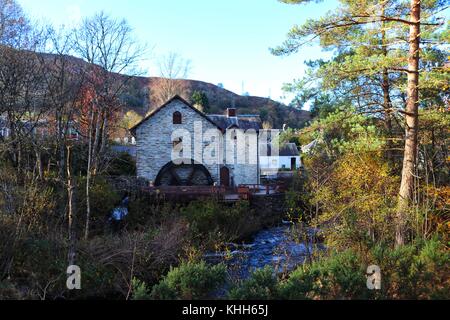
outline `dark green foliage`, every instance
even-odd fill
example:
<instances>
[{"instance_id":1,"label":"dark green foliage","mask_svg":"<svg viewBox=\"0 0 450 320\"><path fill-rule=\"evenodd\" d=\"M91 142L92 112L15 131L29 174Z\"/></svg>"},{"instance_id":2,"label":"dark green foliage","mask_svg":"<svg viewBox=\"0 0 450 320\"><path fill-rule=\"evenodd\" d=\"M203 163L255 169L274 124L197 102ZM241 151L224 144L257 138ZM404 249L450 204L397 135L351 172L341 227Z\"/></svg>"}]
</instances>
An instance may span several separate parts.
<instances>
[{"instance_id":1,"label":"dark green foliage","mask_svg":"<svg viewBox=\"0 0 450 320\"><path fill-rule=\"evenodd\" d=\"M204 261L197 263L189 262L181 264L179 267L171 269L161 282L153 287L151 294L152 299L167 300L182 299L180 300L199 299L204 299L210 297L210 294L219 289L226 282L226 269L224 265L209 266Z\"/></svg>"},{"instance_id":2,"label":"dark green foliage","mask_svg":"<svg viewBox=\"0 0 450 320\"><path fill-rule=\"evenodd\" d=\"M231 289L229 294L229 298L233 300L265 300L276 299L278 296L278 279L274 274L274 270L268 266L264 268L256 270L253 272L250 278L237 286Z\"/></svg>"},{"instance_id":3,"label":"dark green foliage","mask_svg":"<svg viewBox=\"0 0 450 320\"><path fill-rule=\"evenodd\" d=\"M332 97L328 94L318 94L314 99L312 102L311 109L310 109L313 118L318 118L322 119L335 112L341 107L342 109L342 105L341 103L337 103L337 100Z\"/></svg>"},{"instance_id":4,"label":"dark green foliage","mask_svg":"<svg viewBox=\"0 0 450 320\"><path fill-rule=\"evenodd\" d=\"M120 197L117 193L106 180L99 177L95 181L91 188L91 209L93 213L93 219L95 220L96 218L100 219L105 217L109 215L114 208L120 203Z\"/></svg>"},{"instance_id":5,"label":"dark green foliage","mask_svg":"<svg viewBox=\"0 0 450 320\"><path fill-rule=\"evenodd\" d=\"M136 174L136 163L132 156L125 152L124 153L120 153L118 156L113 159L109 165L107 172L108 175L113 176L135 176Z\"/></svg>"},{"instance_id":6,"label":"dark green foliage","mask_svg":"<svg viewBox=\"0 0 450 320\"><path fill-rule=\"evenodd\" d=\"M358 255L351 251L345 251L338 254L333 254L327 258L311 264L300 267L289 275L289 279L285 282L281 284L280 291L281 296L286 299L356 299L367 298L368 290L366 286L365 268Z\"/></svg>"},{"instance_id":7,"label":"dark green foliage","mask_svg":"<svg viewBox=\"0 0 450 320\"><path fill-rule=\"evenodd\" d=\"M67 254L65 250L66 246L65 242L61 241L56 242L49 239L38 237L20 240L16 245L14 256L13 265L15 270L12 278L20 284L22 279L24 285L29 288L45 288L46 285L49 285L49 292L64 291L67 263ZM38 290L35 294L42 295L42 291Z\"/></svg>"},{"instance_id":8,"label":"dark green foliage","mask_svg":"<svg viewBox=\"0 0 450 320\"><path fill-rule=\"evenodd\" d=\"M136 278L133 278L131 283L132 289L132 299L135 300L149 300L150 298L150 294L147 286L146 283Z\"/></svg>"},{"instance_id":9,"label":"dark green foliage","mask_svg":"<svg viewBox=\"0 0 450 320\"><path fill-rule=\"evenodd\" d=\"M121 204L121 196L116 192L105 178L99 176L95 178L91 186L90 191L91 213L91 228L94 235L104 231L108 219L114 208ZM80 213L80 217L84 217L86 205L86 180L85 177L78 179L78 190L76 198L76 204L75 206ZM80 218L78 221L78 228L84 228L84 219Z\"/></svg>"},{"instance_id":10,"label":"dark green foliage","mask_svg":"<svg viewBox=\"0 0 450 320\"><path fill-rule=\"evenodd\" d=\"M30 297L24 296L24 294L22 291L18 289L15 283L9 280L2 280L4 281L0 281L0 299L5 300L13 300L15 301L24 299Z\"/></svg>"},{"instance_id":11,"label":"dark green foliage","mask_svg":"<svg viewBox=\"0 0 450 320\"><path fill-rule=\"evenodd\" d=\"M205 243L205 239L210 239L211 244L216 244L222 241L226 242L235 241L246 237L258 230L260 226L260 222L257 216L250 208L248 202L239 202L230 206L224 205L212 200L206 201L196 201L189 204L188 206L181 208L181 214L189 223L192 236L197 241Z\"/></svg>"},{"instance_id":12,"label":"dark green foliage","mask_svg":"<svg viewBox=\"0 0 450 320\"><path fill-rule=\"evenodd\" d=\"M153 210L151 210L154 206L151 201L150 197L138 197L140 198L132 199L129 203L128 211L128 215L126 218L126 223L129 228L138 229L142 227L145 228L147 223L155 218Z\"/></svg>"},{"instance_id":13,"label":"dark green foliage","mask_svg":"<svg viewBox=\"0 0 450 320\"><path fill-rule=\"evenodd\" d=\"M209 112L209 108L210 106L208 98L205 92L201 91L194 91L192 94L191 100L193 105L200 105L203 110L203 112L207 113Z\"/></svg>"},{"instance_id":14,"label":"dark green foliage","mask_svg":"<svg viewBox=\"0 0 450 320\"><path fill-rule=\"evenodd\" d=\"M351 249L340 252L333 252L327 256L320 257L314 262L300 266L288 275L287 279L279 280L273 274L271 269L267 268L254 272L250 278L234 288L230 292L230 297L236 299L288 299L292 300L317 299L448 299L450 295L449 289L450 281L450 255L443 245L437 239L425 241L419 240L412 244L395 249L385 245L378 245L374 247L367 253L359 252ZM368 290L366 274L368 265L378 265L381 270L381 290Z\"/></svg>"},{"instance_id":15,"label":"dark green foliage","mask_svg":"<svg viewBox=\"0 0 450 320\"><path fill-rule=\"evenodd\" d=\"M442 244L441 242L436 239L426 241L418 240L412 244L406 245L393 250L383 245L379 245L372 249L371 253L376 265L380 266L383 275L381 296L389 298L410 299L448 299L450 296L450 254Z\"/></svg>"}]
</instances>

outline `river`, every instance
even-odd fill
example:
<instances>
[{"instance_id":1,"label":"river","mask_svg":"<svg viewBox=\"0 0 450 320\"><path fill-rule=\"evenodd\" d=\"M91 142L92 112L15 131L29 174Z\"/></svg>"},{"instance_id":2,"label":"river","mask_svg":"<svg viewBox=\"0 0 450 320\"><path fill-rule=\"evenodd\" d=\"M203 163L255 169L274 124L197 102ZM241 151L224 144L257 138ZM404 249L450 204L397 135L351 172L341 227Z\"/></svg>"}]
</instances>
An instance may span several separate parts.
<instances>
[{"instance_id":1,"label":"river","mask_svg":"<svg viewBox=\"0 0 450 320\"><path fill-rule=\"evenodd\" d=\"M250 243L238 244L231 243L226 245L226 249L221 252L210 252L205 255L205 260L210 263L218 263L222 262L226 264L231 276L236 280L248 278L253 270L263 268L269 265L274 269L276 273L281 273L291 271L301 264L316 250L324 250L323 244L312 243L317 232L316 229L305 227L284 221L282 225L266 229L259 232L255 235Z\"/></svg>"}]
</instances>

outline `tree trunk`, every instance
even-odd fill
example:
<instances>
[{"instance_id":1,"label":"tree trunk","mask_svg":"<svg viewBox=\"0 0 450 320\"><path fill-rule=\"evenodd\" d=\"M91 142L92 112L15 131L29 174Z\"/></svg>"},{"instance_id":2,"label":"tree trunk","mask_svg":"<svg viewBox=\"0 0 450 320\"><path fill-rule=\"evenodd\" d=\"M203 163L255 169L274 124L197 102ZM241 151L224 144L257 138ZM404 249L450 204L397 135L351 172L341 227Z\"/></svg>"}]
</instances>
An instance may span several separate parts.
<instances>
[{"instance_id":1,"label":"tree trunk","mask_svg":"<svg viewBox=\"0 0 450 320\"><path fill-rule=\"evenodd\" d=\"M41 153L38 146L35 146L36 165L38 178L40 180L44 179L43 178L43 169L42 158Z\"/></svg>"},{"instance_id":2,"label":"tree trunk","mask_svg":"<svg viewBox=\"0 0 450 320\"><path fill-rule=\"evenodd\" d=\"M88 137L89 141L88 144L88 155L86 181L86 214L85 231L84 238L87 240L89 236L90 220L91 211L90 202L90 184L91 180L92 162L93 150L92 141L94 114L93 106L91 106L89 121Z\"/></svg>"},{"instance_id":3,"label":"tree trunk","mask_svg":"<svg viewBox=\"0 0 450 320\"><path fill-rule=\"evenodd\" d=\"M393 136L392 127L392 104L390 96L390 89L389 74L386 68L383 72L382 80L383 94L383 106L385 119L384 120L386 132L388 137L386 145L387 150L386 152L386 156L389 161L393 161L392 146L392 140Z\"/></svg>"},{"instance_id":4,"label":"tree trunk","mask_svg":"<svg viewBox=\"0 0 450 320\"><path fill-rule=\"evenodd\" d=\"M390 86L389 73L387 68L383 68L382 79L383 102L383 106L385 119L384 118L385 127L388 137L386 145L387 149L386 156L389 161L393 161L392 148L392 111L392 103L390 95ZM388 42L386 38L386 22L383 20L381 28L381 38L382 52L384 57L387 58L388 54ZM385 16L385 5L383 2L382 7L382 15Z\"/></svg>"},{"instance_id":5,"label":"tree trunk","mask_svg":"<svg viewBox=\"0 0 450 320\"><path fill-rule=\"evenodd\" d=\"M108 140L108 121L107 114L105 113L103 118L102 129L102 134L99 155L102 156L106 153L105 152Z\"/></svg>"},{"instance_id":6,"label":"tree trunk","mask_svg":"<svg viewBox=\"0 0 450 320\"><path fill-rule=\"evenodd\" d=\"M409 45L408 70L408 82L407 93L408 97L407 102L405 116L406 127L405 132L405 145L401 184L400 186L396 226L396 237L395 241L397 247L404 244L409 207L413 197L414 185L414 175L416 164L418 125L419 75L419 62L420 56L419 52L420 46L420 0L411 0L410 34Z\"/></svg>"},{"instance_id":7,"label":"tree trunk","mask_svg":"<svg viewBox=\"0 0 450 320\"><path fill-rule=\"evenodd\" d=\"M68 262L69 266L74 265L75 263L75 258L76 254L75 243L74 220L74 216L73 214L74 210L73 208L74 188L72 180L70 165L70 160L71 152L70 147L67 147L67 165L66 163L67 171L67 182L68 204L68 240L69 244L68 257Z\"/></svg>"},{"instance_id":8,"label":"tree trunk","mask_svg":"<svg viewBox=\"0 0 450 320\"><path fill-rule=\"evenodd\" d=\"M94 131L95 135L94 142L92 148L92 167L91 165L92 172L94 176L97 174L99 165L99 147L101 135L101 122L102 124L101 117L102 113L98 111L96 114L96 123Z\"/></svg>"},{"instance_id":9,"label":"tree trunk","mask_svg":"<svg viewBox=\"0 0 450 320\"><path fill-rule=\"evenodd\" d=\"M58 141L57 143L59 151L58 169L60 178L64 180L64 169L68 169L63 167L66 165L65 152L65 136L61 117L58 113L57 117L58 129L57 137L58 135Z\"/></svg>"}]
</instances>

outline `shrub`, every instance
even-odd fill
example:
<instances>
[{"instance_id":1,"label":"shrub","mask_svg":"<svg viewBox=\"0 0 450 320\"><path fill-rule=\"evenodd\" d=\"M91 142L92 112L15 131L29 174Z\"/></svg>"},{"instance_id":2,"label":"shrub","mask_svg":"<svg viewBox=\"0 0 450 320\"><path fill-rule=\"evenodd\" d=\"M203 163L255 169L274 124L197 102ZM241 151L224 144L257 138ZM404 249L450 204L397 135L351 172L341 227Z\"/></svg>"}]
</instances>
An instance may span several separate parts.
<instances>
[{"instance_id":1,"label":"shrub","mask_svg":"<svg viewBox=\"0 0 450 320\"><path fill-rule=\"evenodd\" d=\"M371 250L371 259L380 266L382 273L382 289L380 295L385 298L402 299L448 299L450 296L450 253L445 248L441 242L436 239L426 241L422 240L418 240L411 244L394 249L384 245L378 245Z\"/></svg>"},{"instance_id":2,"label":"shrub","mask_svg":"<svg viewBox=\"0 0 450 320\"><path fill-rule=\"evenodd\" d=\"M132 289L132 299L135 300L149 300L150 296L149 291L145 282L141 281L137 278L133 278L132 281L131 285Z\"/></svg>"},{"instance_id":3,"label":"shrub","mask_svg":"<svg viewBox=\"0 0 450 320\"><path fill-rule=\"evenodd\" d=\"M189 234L187 222L179 218L174 218L174 219L167 221L156 229L151 231L150 234L151 238L150 245L152 253L152 267L158 274L154 276L160 278L160 275L166 273L171 265L178 264L180 257L185 254L184 250L189 246Z\"/></svg>"},{"instance_id":4,"label":"shrub","mask_svg":"<svg viewBox=\"0 0 450 320\"><path fill-rule=\"evenodd\" d=\"M28 234L27 238L21 239L16 239L13 249L13 254L5 261L9 263L7 278L10 282L8 286L11 293L15 287L22 298L29 299L41 299L54 297L65 290L65 285L67 262L67 253L63 239L59 238L55 239L46 239L34 234ZM4 291L2 294L7 295Z\"/></svg>"},{"instance_id":5,"label":"shrub","mask_svg":"<svg viewBox=\"0 0 450 320\"><path fill-rule=\"evenodd\" d=\"M207 201L203 202L199 201L194 201L187 206L181 209L181 213L189 222L191 226L191 230L195 235L206 234L211 231L214 231L213 228L217 228L218 224L217 222L219 213L221 215L221 209L218 203L214 201Z\"/></svg>"},{"instance_id":6,"label":"shrub","mask_svg":"<svg viewBox=\"0 0 450 320\"><path fill-rule=\"evenodd\" d=\"M36 180L29 176L22 176L11 167L0 164L0 214L5 214L13 219L17 219L17 231L30 232L38 232L44 234L48 233L53 227L50 222L57 206L57 200L60 195L58 193L52 185Z\"/></svg>"},{"instance_id":7,"label":"shrub","mask_svg":"<svg viewBox=\"0 0 450 320\"><path fill-rule=\"evenodd\" d=\"M166 276L156 285L152 288L151 296L153 299L166 300L172 300L179 299L183 300L200 299L208 298L210 294L224 284L226 279L226 267L222 264L211 266L202 261L198 263L190 262L184 263L176 268L172 268Z\"/></svg>"},{"instance_id":8,"label":"shrub","mask_svg":"<svg viewBox=\"0 0 450 320\"><path fill-rule=\"evenodd\" d=\"M278 280L274 273L273 269L269 266L264 267L266 268L255 270L249 279L245 281L241 284L231 289L229 294L229 298L235 300L263 300L276 299L278 296Z\"/></svg>"},{"instance_id":9,"label":"shrub","mask_svg":"<svg viewBox=\"0 0 450 320\"><path fill-rule=\"evenodd\" d=\"M383 242L392 241L394 235L393 222L395 214L396 193L397 179L390 175L387 163L377 155L369 153L361 154L356 157L351 153L347 153L334 162L331 171L326 177L326 181L319 186L313 179L309 180L311 197L310 202L320 207L320 213L316 222L322 226L322 230L326 235L327 244L335 249L344 250L350 247L357 249L361 248L361 243L367 248L375 242Z\"/></svg>"},{"instance_id":10,"label":"shrub","mask_svg":"<svg viewBox=\"0 0 450 320\"><path fill-rule=\"evenodd\" d=\"M21 300L37 298L36 296L28 295L24 294L23 289L23 287L21 291L17 286L17 285L8 280L2 280L4 281L0 281L0 300Z\"/></svg>"},{"instance_id":11,"label":"shrub","mask_svg":"<svg viewBox=\"0 0 450 320\"><path fill-rule=\"evenodd\" d=\"M303 265L291 273L288 279L279 283L279 294L284 299L448 299L450 295L449 289L450 285L450 254L437 239L425 241L420 241L394 249L386 245L379 245L375 247L366 255L350 250L338 253L334 253L309 265ZM366 286L366 271L368 266L374 264L380 266L381 272L381 291L369 291Z\"/></svg>"},{"instance_id":12,"label":"shrub","mask_svg":"<svg viewBox=\"0 0 450 320\"><path fill-rule=\"evenodd\" d=\"M211 200L209 201L196 201L181 209L182 216L185 217L190 224L191 233L194 239L196 239L200 242L205 243L205 239L209 239L215 242L230 242L238 240L245 237L258 230L260 223L250 208L248 202L239 202L230 206L222 205L216 201Z\"/></svg>"},{"instance_id":13,"label":"shrub","mask_svg":"<svg viewBox=\"0 0 450 320\"><path fill-rule=\"evenodd\" d=\"M103 177L96 177L92 184L90 191L91 219L91 235L95 235L101 233L105 225L106 220L114 208L120 204L121 197ZM86 204L86 181L84 177L79 180L79 186L77 194L79 197L79 202L76 206L80 212L85 212ZM84 220L80 226L80 227L84 227Z\"/></svg>"},{"instance_id":14,"label":"shrub","mask_svg":"<svg viewBox=\"0 0 450 320\"><path fill-rule=\"evenodd\" d=\"M177 211L179 210L177 206L172 203L167 202L155 203L151 197L140 196L142 197L131 198L129 204L129 213L126 219L127 228L137 230L148 229L148 225L152 226L160 224L164 224L168 219L169 223L176 215Z\"/></svg>"},{"instance_id":15,"label":"shrub","mask_svg":"<svg viewBox=\"0 0 450 320\"><path fill-rule=\"evenodd\" d=\"M113 159L109 165L107 172L108 175L115 176L132 176L136 175L136 163L135 161L131 155L125 152L123 152Z\"/></svg>"},{"instance_id":16,"label":"shrub","mask_svg":"<svg viewBox=\"0 0 450 320\"><path fill-rule=\"evenodd\" d=\"M93 217L102 218L108 216L121 200L118 194L110 185L107 181L101 178L97 178L91 188L91 209L93 213Z\"/></svg>"},{"instance_id":17,"label":"shrub","mask_svg":"<svg viewBox=\"0 0 450 320\"><path fill-rule=\"evenodd\" d=\"M283 299L356 299L367 298L367 294L366 279L365 275L366 271L363 264L357 254L348 249L347 251L339 253L334 253L330 256L308 265L301 266L290 274L289 279L284 282L280 285L280 294Z\"/></svg>"}]
</instances>

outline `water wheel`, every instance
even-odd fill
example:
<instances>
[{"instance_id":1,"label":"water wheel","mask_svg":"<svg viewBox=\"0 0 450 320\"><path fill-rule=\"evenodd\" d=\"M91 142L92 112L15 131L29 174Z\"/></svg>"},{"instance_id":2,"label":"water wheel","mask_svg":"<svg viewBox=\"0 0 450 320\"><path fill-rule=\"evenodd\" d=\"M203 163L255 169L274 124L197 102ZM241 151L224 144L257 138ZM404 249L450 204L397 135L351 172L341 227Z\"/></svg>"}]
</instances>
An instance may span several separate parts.
<instances>
[{"instance_id":1,"label":"water wheel","mask_svg":"<svg viewBox=\"0 0 450 320\"><path fill-rule=\"evenodd\" d=\"M178 165L170 162L161 169L155 181L155 186L208 186L213 185L213 180L207 168L200 164L182 164Z\"/></svg>"}]
</instances>

